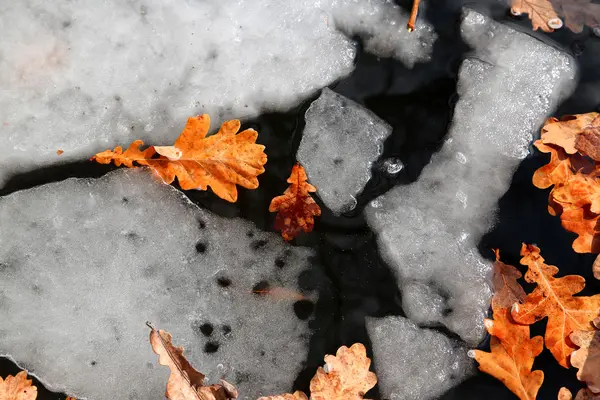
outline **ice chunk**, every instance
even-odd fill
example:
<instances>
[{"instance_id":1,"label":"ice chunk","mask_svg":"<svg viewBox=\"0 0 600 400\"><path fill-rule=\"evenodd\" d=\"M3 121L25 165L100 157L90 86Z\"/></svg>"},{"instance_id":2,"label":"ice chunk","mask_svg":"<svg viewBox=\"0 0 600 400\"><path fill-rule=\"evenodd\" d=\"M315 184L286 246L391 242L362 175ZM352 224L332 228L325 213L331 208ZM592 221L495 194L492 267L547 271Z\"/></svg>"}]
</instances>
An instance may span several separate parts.
<instances>
[{"instance_id":1,"label":"ice chunk","mask_svg":"<svg viewBox=\"0 0 600 400\"><path fill-rule=\"evenodd\" d=\"M347 35L356 33L377 42L372 51L400 58L409 65L429 58L435 36L430 25L421 20L416 34L408 35L404 26L408 16L389 0L325 0L317 2L310 0L209 0L205 1L161 0L52 1L22 0L5 2L0 7L0 88L0 138L0 186L10 174L46 164L86 158L97 152L138 139L154 144L170 144L180 132L188 116L209 112L217 124L225 119L250 117L269 110L284 110L298 103L322 87L350 73L353 68L355 44ZM344 33L336 29L338 19L343 26ZM55 153L60 149L64 151L60 158Z\"/></svg>"},{"instance_id":2,"label":"ice chunk","mask_svg":"<svg viewBox=\"0 0 600 400\"><path fill-rule=\"evenodd\" d=\"M471 375L474 371L473 362L467 355L468 350L463 343L449 338L443 334L429 329L421 329L408 319L401 317L388 317L380 319L372 318L367 319L367 329L373 345L374 357L379 384L383 398L394 400L426 400L436 398Z\"/></svg>"},{"instance_id":3,"label":"ice chunk","mask_svg":"<svg viewBox=\"0 0 600 400\"><path fill-rule=\"evenodd\" d=\"M289 391L307 355L309 333L307 322L294 315L294 302L302 295L297 283L300 272L307 269L311 249L287 245L277 234L260 232L251 223L238 219L225 219L198 208L172 187L154 182L147 172L139 170L119 170L97 180L71 179L15 193L0 200L0 354L7 354L53 389L88 399L163 399L169 369L158 365L149 345L146 321L172 333L176 344L184 346L190 361L214 383L221 376L239 386L242 398L253 399L263 395ZM269 287L286 289L285 297L252 293Z\"/></svg>"},{"instance_id":4,"label":"ice chunk","mask_svg":"<svg viewBox=\"0 0 600 400\"><path fill-rule=\"evenodd\" d=\"M517 32L472 11L466 11L461 27L464 38L474 49L474 55L464 61L460 69L458 87L460 99L456 107L449 137L416 182L408 186L397 187L380 197L366 209L367 222L378 233L378 244L387 263L396 270L403 295L403 306L408 317L419 324L441 323L473 345L483 336L483 319L487 310L490 293L488 278L490 266L479 254L477 245L481 237L493 224L498 200L507 189L513 172L522 158L526 156L532 135L559 102L574 88L575 64L569 56L525 34Z\"/></svg>"},{"instance_id":5,"label":"ice chunk","mask_svg":"<svg viewBox=\"0 0 600 400\"><path fill-rule=\"evenodd\" d=\"M319 196L333 212L339 213L353 209L356 205L356 196L362 189L371 176L371 164L382 154L383 142L392 131L390 126L371 112L358 104L326 88L319 98L312 103L305 116L306 123L297 156L300 163L305 167L311 183L317 187Z\"/></svg>"}]
</instances>

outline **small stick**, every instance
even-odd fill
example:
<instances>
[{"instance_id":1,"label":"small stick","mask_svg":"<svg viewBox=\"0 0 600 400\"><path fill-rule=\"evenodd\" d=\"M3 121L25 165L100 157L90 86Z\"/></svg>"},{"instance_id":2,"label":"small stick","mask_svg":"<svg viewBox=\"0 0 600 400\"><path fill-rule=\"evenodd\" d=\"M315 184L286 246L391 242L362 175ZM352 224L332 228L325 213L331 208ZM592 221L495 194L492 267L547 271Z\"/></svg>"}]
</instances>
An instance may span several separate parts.
<instances>
[{"instance_id":1,"label":"small stick","mask_svg":"<svg viewBox=\"0 0 600 400\"><path fill-rule=\"evenodd\" d=\"M411 32L415 30L415 24L418 12L418 11L420 0L413 0L413 4L411 13L407 26L408 31Z\"/></svg>"}]
</instances>

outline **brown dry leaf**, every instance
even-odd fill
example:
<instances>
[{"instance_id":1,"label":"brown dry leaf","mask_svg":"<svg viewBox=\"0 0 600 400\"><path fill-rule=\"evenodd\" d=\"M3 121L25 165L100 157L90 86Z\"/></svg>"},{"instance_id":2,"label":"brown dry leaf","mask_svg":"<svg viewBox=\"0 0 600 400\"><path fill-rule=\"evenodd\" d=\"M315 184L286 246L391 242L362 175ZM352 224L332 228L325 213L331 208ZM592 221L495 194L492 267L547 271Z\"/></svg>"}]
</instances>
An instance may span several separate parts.
<instances>
[{"instance_id":1,"label":"brown dry leaf","mask_svg":"<svg viewBox=\"0 0 600 400\"><path fill-rule=\"evenodd\" d=\"M113 151L107 150L96 155L91 159L103 164L114 162L116 166L124 165L131 168L135 164L150 167L165 183L170 184L177 178L182 189L187 190L205 190L210 186L216 195L232 203L237 200L236 184L249 189L256 189L259 184L257 176L263 173L267 157L264 151L264 146L255 143L258 133L251 128L238 133L241 123L237 120L224 122L216 134L207 137L211 121L207 114L189 118L185 128L173 146L152 146L142 151L140 147L144 143L140 140L135 140L125 152L119 145Z\"/></svg>"},{"instance_id":2,"label":"brown dry leaf","mask_svg":"<svg viewBox=\"0 0 600 400\"><path fill-rule=\"evenodd\" d=\"M377 382L377 378L374 373L369 371L371 360L367 357L365 346L357 342L349 348L345 346L340 347L335 356L331 355L326 355L324 359L326 364L325 368L319 367L315 375L310 382L311 400L362 400L365 393L375 386Z\"/></svg>"},{"instance_id":3,"label":"brown dry leaf","mask_svg":"<svg viewBox=\"0 0 600 400\"><path fill-rule=\"evenodd\" d=\"M293 168L290 176L287 181L290 185L283 195L273 198L269 207L269 212L278 212L275 221L275 229L280 231L285 240L290 240L299 234L301 230L308 232L312 231L314 224L314 217L321 215L321 210L309 193L316 191L316 188L307 182L308 178L304 169L300 164L296 164Z\"/></svg>"},{"instance_id":4,"label":"brown dry leaf","mask_svg":"<svg viewBox=\"0 0 600 400\"><path fill-rule=\"evenodd\" d=\"M37 388L31 384L33 380L27 379L27 371L21 371L15 376L8 375L5 379L0 377L0 400L35 400L37 397Z\"/></svg>"},{"instance_id":5,"label":"brown dry leaf","mask_svg":"<svg viewBox=\"0 0 600 400\"><path fill-rule=\"evenodd\" d=\"M544 379L544 374L541 370L532 371L534 360L543 350L543 340L541 336L530 338L530 330L528 326L520 325L512 321L509 308L500 308L496 305L493 309L493 320L486 319L484 323L487 330L491 336L490 346L491 352L486 352L479 350L474 350L469 353L479 364L479 369L501 381L510 390L522 400L534 400Z\"/></svg>"},{"instance_id":6,"label":"brown dry leaf","mask_svg":"<svg viewBox=\"0 0 600 400\"><path fill-rule=\"evenodd\" d=\"M494 290L494 295L492 299L492 308L510 308L513 304L520 303L525 299L526 295L524 290L517 280L522 277L521 272L516 268L514 266L508 265L500 261L500 254L499 250L495 250L496 260L494 264L494 269L492 283Z\"/></svg>"},{"instance_id":7,"label":"brown dry leaf","mask_svg":"<svg viewBox=\"0 0 600 400\"><path fill-rule=\"evenodd\" d=\"M293 394L288 394L288 393L280 395L272 396L261 397L256 400L309 400L307 396L302 392L301 391L297 391Z\"/></svg>"},{"instance_id":8,"label":"brown dry leaf","mask_svg":"<svg viewBox=\"0 0 600 400\"><path fill-rule=\"evenodd\" d=\"M147 325L151 328L150 337L150 342L153 350L159 357L159 364L169 366L171 373L168 381L165 395L168 400L235 400L239 396L234 386L222 379L219 384L208 386L203 385L205 377L202 373L198 372L187 360L183 354L184 349L179 346L174 346L172 342L172 336L167 332L160 330L156 330L149 324Z\"/></svg>"},{"instance_id":9,"label":"brown dry leaf","mask_svg":"<svg viewBox=\"0 0 600 400\"><path fill-rule=\"evenodd\" d=\"M600 394L595 394L588 389L580 389L575 398L575 400L600 400ZM573 400L572 394L567 388L564 387L559 390L558 400Z\"/></svg>"},{"instance_id":10,"label":"brown dry leaf","mask_svg":"<svg viewBox=\"0 0 600 400\"><path fill-rule=\"evenodd\" d=\"M511 0L511 11L516 14L527 13L531 20L534 31L540 28L546 32L551 32L563 26L559 16L565 17L565 25L574 32L578 33L582 31L584 24L593 28L600 25L600 5L591 3L591 0Z\"/></svg>"},{"instance_id":11,"label":"brown dry leaf","mask_svg":"<svg viewBox=\"0 0 600 400\"><path fill-rule=\"evenodd\" d=\"M598 329L594 331L575 331L569 336L571 340L579 349L575 350L571 355L570 361L572 366L578 369L577 378L586 383L590 391L600 395L600 316L594 320L594 326ZM600 315L600 308L597 313Z\"/></svg>"},{"instance_id":12,"label":"brown dry leaf","mask_svg":"<svg viewBox=\"0 0 600 400\"><path fill-rule=\"evenodd\" d=\"M600 161L600 114L598 114L592 122L576 138L575 143L575 147L580 153L589 157L596 161ZM589 113L593 115L598 113Z\"/></svg>"},{"instance_id":13,"label":"brown dry leaf","mask_svg":"<svg viewBox=\"0 0 600 400\"><path fill-rule=\"evenodd\" d=\"M595 278L600 280L600 253L596 258L593 264L592 269L593 274Z\"/></svg>"},{"instance_id":14,"label":"brown dry leaf","mask_svg":"<svg viewBox=\"0 0 600 400\"><path fill-rule=\"evenodd\" d=\"M527 295L522 305L517 304L513 307L511 315L517 323L530 325L548 316L548 321L545 334L545 344L562 367L568 368L567 359L575 349L568 336L575 330L590 331L594 330L592 322L597 316L600 309L600 294L592 296L572 296L585 288L585 279L577 275L570 275L558 278L554 276L560 271L554 266L545 264L539 248L533 245L523 245L521 251L521 264L528 266L528 270L524 277L527 282L537 284L533 292Z\"/></svg>"},{"instance_id":15,"label":"brown dry leaf","mask_svg":"<svg viewBox=\"0 0 600 400\"><path fill-rule=\"evenodd\" d=\"M572 248L579 253L596 253L600 252L600 215L593 213L587 208L573 208L563 210L560 218L563 227L567 230L575 233L579 236L573 243Z\"/></svg>"},{"instance_id":16,"label":"brown dry leaf","mask_svg":"<svg viewBox=\"0 0 600 400\"><path fill-rule=\"evenodd\" d=\"M59 156L63 154L64 152L64 150L60 149L59 148L56 152L57 155Z\"/></svg>"},{"instance_id":17,"label":"brown dry leaf","mask_svg":"<svg viewBox=\"0 0 600 400\"><path fill-rule=\"evenodd\" d=\"M555 118L551 118L547 120L542 129L541 136L541 141L545 144L557 145L565 150L567 154L575 154L578 150L576 146L577 138L585 131L597 127L600 123L599 114L595 112L589 113L563 116L560 120Z\"/></svg>"}]
</instances>

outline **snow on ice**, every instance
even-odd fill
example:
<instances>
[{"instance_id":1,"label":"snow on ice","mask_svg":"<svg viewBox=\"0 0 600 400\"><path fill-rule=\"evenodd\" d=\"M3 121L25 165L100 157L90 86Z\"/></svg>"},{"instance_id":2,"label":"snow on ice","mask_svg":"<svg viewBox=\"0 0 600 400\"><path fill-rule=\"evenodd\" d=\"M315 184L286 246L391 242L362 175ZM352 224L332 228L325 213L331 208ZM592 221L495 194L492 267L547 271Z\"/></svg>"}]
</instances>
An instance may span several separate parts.
<instances>
[{"instance_id":1,"label":"snow on ice","mask_svg":"<svg viewBox=\"0 0 600 400\"><path fill-rule=\"evenodd\" d=\"M566 97L574 88L575 64L570 56L525 34L517 32L474 11L465 11L461 29L463 37L474 49L474 54L465 60L460 68L458 88L459 97L448 138L439 153L434 156L415 183L397 187L377 199L365 210L368 222L378 235L378 245L385 260L396 272L402 292L403 308L410 319L420 325L442 324L471 344L477 344L484 334L483 320L488 309L490 289L488 284L490 265L478 252L477 245L483 234L493 225L498 201L507 189L514 171L519 163L528 153L528 147L533 135L560 100Z\"/></svg>"},{"instance_id":2,"label":"snow on ice","mask_svg":"<svg viewBox=\"0 0 600 400\"><path fill-rule=\"evenodd\" d=\"M243 400L289 390L307 355L309 333L307 322L294 315L294 298L277 298L253 293L255 289L281 288L301 294L297 279L310 268L311 249L287 245L277 234L260 232L251 223L238 219L221 218L190 203L185 196L172 187L154 181L145 170L118 170L100 179L70 179L15 193L0 199L0 345L0 354L9 355L53 390L88 399L163 399L169 368L159 366L149 343L147 321L173 334L175 344L184 346L189 360L215 384L221 376L238 386ZM314 300L315 294L305 293Z\"/></svg>"}]
</instances>

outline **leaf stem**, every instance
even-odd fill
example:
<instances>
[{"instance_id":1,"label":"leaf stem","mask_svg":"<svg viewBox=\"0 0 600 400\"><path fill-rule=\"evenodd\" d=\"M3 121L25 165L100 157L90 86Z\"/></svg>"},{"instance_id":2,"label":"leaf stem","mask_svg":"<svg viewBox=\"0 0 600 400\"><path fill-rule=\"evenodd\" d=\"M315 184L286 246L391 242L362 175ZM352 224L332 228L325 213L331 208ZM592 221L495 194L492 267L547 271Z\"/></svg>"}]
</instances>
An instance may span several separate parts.
<instances>
[{"instance_id":1,"label":"leaf stem","mask_svg":"<svg viewBox=\"0 0 600 400\"><path fill-rule=\"evenodd\" d=\"M413 4L411 13L407 26L408 31L411 32L415 30L415 24L418 12L418 11L420 0L413 0Z\"/></svg>"}]
</instances>

